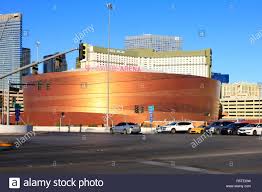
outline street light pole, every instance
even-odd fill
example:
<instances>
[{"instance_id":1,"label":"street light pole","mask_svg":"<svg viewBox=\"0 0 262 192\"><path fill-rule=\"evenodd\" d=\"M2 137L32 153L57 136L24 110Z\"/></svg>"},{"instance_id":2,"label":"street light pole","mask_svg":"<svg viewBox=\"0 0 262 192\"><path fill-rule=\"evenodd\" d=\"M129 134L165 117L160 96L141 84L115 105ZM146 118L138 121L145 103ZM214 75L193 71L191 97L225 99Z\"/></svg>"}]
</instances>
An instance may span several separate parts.
<instances>
[{"instance_id":1,"label":"street light pole","mask_svg":"<svg viewBox=\"0 0 262 192\"><path fill-rule=\"evenodd\" d=\"M7 96L7 119L6 124L9 125L10 123L10 80L8 80Z\"/></svg>"},{"instance_id":2,"label":"street light pole","mask_svg":"<svg viewBox=\"0 0 262 192\"><path fill-rule=\"evenodd\" d=\"M39 60L39 50L40 42L38 41L36 41L36 55L37 63Z\"/></svg>"},{"instance_id":3,"label":"street light pole","mask_svg":"<svg viewBox=\"0 0 262 192\"><path fill-rule=\"evenodd\" d=\"M261 100L260 102L261 98L261 86L262 84L259 84L259 125L261 123L261 119L260 117L261 111L260 113L261 109Z\"/></svg>"},{"instance_id":4,"label":"street light pole","mask_svg":"<svg viewBox=\"0 0 262 192\"><path fill-rule=\"evenodd\" d=\"M110 74L109 70L110 54L110 16L112 8L112 3L107 3L107 5L106 5L108 9L108 52L107 69L107 107L106 124L108 130L109 128L109 106L110 108L109 104L110 100L109 102L109 90L110 92L109 86Z\"/></svg>"}]
</instances>

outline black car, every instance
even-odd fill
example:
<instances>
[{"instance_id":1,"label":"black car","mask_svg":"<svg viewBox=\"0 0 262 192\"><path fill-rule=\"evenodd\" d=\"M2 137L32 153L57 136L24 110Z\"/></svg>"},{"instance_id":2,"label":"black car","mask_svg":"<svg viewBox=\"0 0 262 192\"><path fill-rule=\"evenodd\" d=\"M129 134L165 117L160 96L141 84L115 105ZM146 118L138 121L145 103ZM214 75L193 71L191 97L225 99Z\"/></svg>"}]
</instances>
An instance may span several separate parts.
<instances>
[{"instance_id":1,"label":"black car","mask_svg":"<svg viewBox=\"0 0 262 192\"><path fill-rule=\"evenodd\" d=\"M232 121L216 121L212 123L204 129L206 130L204 131L214 134L220 134L221 129L226 126L233 123Z\"/></svg>"},{"instance_id":2,"label":"black car","mask_svg":"<svg viewBox=\"0 0 262 192\"><path fill-rule=\"evenodd\" d=\"M238 129L247 125L249 124L247 123L233 123L231 124L230 124L222 128L220 132L222 135L237 135L237 133Z\"/></svg>"}]
</instances>

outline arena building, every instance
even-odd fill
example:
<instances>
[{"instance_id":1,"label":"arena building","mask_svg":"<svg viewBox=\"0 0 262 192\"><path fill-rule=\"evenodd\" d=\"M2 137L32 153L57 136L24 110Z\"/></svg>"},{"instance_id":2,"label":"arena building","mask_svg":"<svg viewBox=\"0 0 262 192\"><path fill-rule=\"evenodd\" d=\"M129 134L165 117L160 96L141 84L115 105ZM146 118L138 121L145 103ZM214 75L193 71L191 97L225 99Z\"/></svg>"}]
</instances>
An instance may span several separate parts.
<instances>
[{"instance_id":1,"label":"arena building","mask_svg":"<svg viewBox=\"0 0 262 192\"><path fill-rule=\"evenodd\" d=\"M109 82L109 90L110 124L115 124L122 121L141 123L149 120L148 105L154 105L155 110L153 116L154 121L183 120L199 120L203 121L218 120L219 110L220 83L209 78L189 75L136 71L110 71ZM24 89L24 109L23 120L27 123L35 125L58 125L62 115L64 125L84 125L93 126L106 124L105 119L107 111L107 72L103 71L69 71L67 72L57 72L27 76L23 78L23 83L28 84Z\"/></svg>"}]
</instances>

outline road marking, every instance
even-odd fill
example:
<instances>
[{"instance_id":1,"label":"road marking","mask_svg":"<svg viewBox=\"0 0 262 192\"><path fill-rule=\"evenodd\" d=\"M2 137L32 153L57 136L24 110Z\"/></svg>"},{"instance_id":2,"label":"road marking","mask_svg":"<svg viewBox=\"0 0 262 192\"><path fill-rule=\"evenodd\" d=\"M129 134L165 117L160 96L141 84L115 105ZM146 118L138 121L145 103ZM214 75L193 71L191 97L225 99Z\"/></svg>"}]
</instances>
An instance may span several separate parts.
<instances>
[{"instance_id":1,"label":"road marking","mask_svg":"<svg viewBox=\"0 0 262 192\"><path fill-rule=\"evenodd\" d=\"M180 165L171 166L170 163L159 162L155 161L142 161L138 163L149 165L164 167L169 168L182 170L186 171L202 173L209 174L227 174L227 173L216 171L215 171L199 168L187 166L178 166Z\"/></svg>"},{"instance_id":2,"label":"road marking","mask_svg":"<svg viewBox=\"0 0 262 192\"><path fill-rule=\"evenodd\" d=\"M161 157L157 159L165 160L169 160L186 159L200 158L217 157L230 156L239 155L243 155L258 154L262 154L262 151L260 150L256 151L251 151L235 152L220 153L208 154L193 155L177 156Z\"/></svg>"}]
</instances>

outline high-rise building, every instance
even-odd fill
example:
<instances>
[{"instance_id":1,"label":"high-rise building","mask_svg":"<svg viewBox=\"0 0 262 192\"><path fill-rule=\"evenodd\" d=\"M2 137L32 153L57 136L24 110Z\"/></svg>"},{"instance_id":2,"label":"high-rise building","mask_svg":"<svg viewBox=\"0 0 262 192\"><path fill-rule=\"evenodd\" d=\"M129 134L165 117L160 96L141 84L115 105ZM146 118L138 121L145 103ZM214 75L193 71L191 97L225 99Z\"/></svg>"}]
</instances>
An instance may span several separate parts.
<instances>
[{"instance_id":1,"label":"high-rise building","mask_svg":"<svg viewBox=\"0 0 262 192\"><path fill-rule=\"evenodd\" d=\"M139 48L146 49L152 49L156 51L174 51L181 50L182 48L182 38L177 36L164 36L160 35L144 34L145 35L131 36L127 36L125 39L125 49L141 49Z\"/></svg>"},{"instance_id":2,"label":"high-rise building","mask_svg":"<svg viewBox=\"0 0 262 192\"><path fill-rule=\"evenodd\" d=\"M157 72L179 74L192 75L206 77L211 78L212 56L212 50L208 49L195 51L176 51L160 52L156 52L151 49L132 49L128 50L110 49L110 67L115 68L127 68L138 67L142 71ZM101 67L106 67L108 59L108 48L98 47L86 44L87 47L86 56L87 59L81 61L81 68L91 70L98 67L101 69Z\"/></svg>"},{"instance_id":3,"label":"high-rise building","mask_svg":"<svg viewBox=\"0 0 262 192\"><path fill-rule=\"evenodd\" d=\"M28 48L22 48L22 60L21 67L25 66L31 63L31 50ZM26 69L22 71L21 72L21 76L26 76L30 74L30 68Z\"/></svg>"},{"instance_id":4,"label":"high-rise building","mask_svg":"<svg viewBox=\"0 0 262 192\"><path fill-rule=\"evenodd\" d=\"M66 71L67 69L67 63L65 54L63 55L62 55L56 58L54 58L44 62L43 68L43 72L45 73L54 72L59 72ZM44 60L45 59L51 56L58 54L59 53L57 53L53 54L44 56Z\"/></svg>"},{"instance_id":5,"label":"high-rise building","mask_svg":"<svg viewBox=\"0 0 262 192\"><path fill-rule=\"evenodd\" d=\"M19 12L14 14L8 14L0 15L0 75L3 75L12 71L17 68L21 67L22 51L22 16ZM21 73L16 73L9 77L9 80L13 83L17 83L18 85L21 81ZM2 88L2 83L0 83L0 88Z\"/></svg>"},{"instance_id":6,"label":"high-rise building","mask_svg":"<svg viewBox=\"0 0 262 192\"><path fill-rule=\"evenodd\" d=\"M212 73L211 77L212 75L212 79L220 81L222 83L229 83L229 74L214 73Z\"/></svg>"},{"instance_id":7,"label":"high-rise building","mask_svg":"<svg viewBox=\"0 0 262 192\"><path fill-rule=\"evenodd\" d=\"M222 106L222 110L225 116L222 118L229 119L237 119L241 118L246 119L260 119L262 115L262 96L261 92L262 88L261 84L253 83L244 83L240 83L222 84L221 91L221 97L220 101Z\"/></svg>"}]
</instances>

